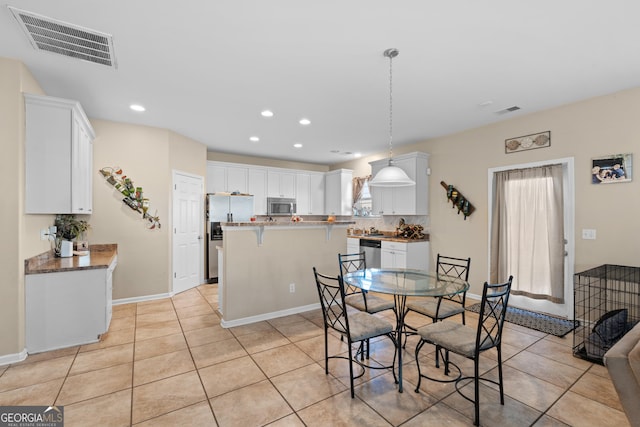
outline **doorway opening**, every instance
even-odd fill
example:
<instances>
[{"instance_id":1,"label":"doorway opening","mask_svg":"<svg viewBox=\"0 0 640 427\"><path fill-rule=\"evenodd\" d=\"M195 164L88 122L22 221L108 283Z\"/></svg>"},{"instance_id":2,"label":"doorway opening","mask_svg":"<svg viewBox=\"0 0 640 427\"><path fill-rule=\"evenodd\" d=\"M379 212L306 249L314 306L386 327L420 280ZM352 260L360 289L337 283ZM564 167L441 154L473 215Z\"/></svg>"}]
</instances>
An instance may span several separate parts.
<instances>
[{"instance_id":1,"label":"doorway opening","mask_svg":"<svg viewBox=\"0 0 640 427\"><path fill-rule=\"evenodd\" d=\"M488 170L489 220L489 261L490 280L496 282L504 281L504 268L522 269L521 279L514 271L514 281L522 280L520 289L513 293L509 301L512 306L573 319L573 280L575 235L574 230L575 215L574 208L574 158L559 159L493 168ZM523 223L519 221L526 221L526 227L539 222L536 233L542 229L547 234L549 227L553 233L554 226L549 226L547 214L544 209L558 210L562 212L558 220L557 229L562 230L560 235L555 234L551 239L551 245L542 245L531 237L523 237ZM512 173L517 177L519 172L540 169L548 169L553 165L559 165L561 175L556 178L555 184L543 177L529 180L538 190L523 186L521 181L517 180L509 184L504 184L504 177ZM535 294L539 291L535 286L542 275L552 276L553 267L562 279L555 279L552 284L561 287L555 296L545 297ZM534 201L543 193L553 193L553 186L562 188L556 188L557 208L547 208L545 200ZM506 202L500 189L507 187L511 190L510 203ZM495 220L505 216L505 209L509 218L518 217L517 221ZM530 202L512 203L516 197L526 201L528 197ZM510 222L511 229L503 227L505 222ZM535 203L537 212L531 211ZM555 282L562 280L561 284Z\"/></svg>"}]
</instances>

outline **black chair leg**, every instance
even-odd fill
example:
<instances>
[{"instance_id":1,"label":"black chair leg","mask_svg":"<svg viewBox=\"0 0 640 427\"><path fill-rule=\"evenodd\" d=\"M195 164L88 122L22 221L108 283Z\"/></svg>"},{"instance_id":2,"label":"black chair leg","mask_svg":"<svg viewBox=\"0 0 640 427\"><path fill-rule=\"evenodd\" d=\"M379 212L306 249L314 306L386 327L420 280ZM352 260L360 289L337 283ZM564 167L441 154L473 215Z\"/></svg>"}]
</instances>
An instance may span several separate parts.
<instances>
[{"instance_id":1,"label":"black chair leg","mask_svg":"<svg viewBox=\"0 0 640 427\"><path fill-rule=\"evenodd\" d=\"M325 372L328 376L329 371L328 368L328 332L325 326L324 336L325 340Z\"/></svg>"},{"instance_id":2,"label":"black chair leg","mask_svg":"<svg viewBox=\"0 0 640 427\"><path fill-rule=\"evenodd\" d=\"M503 406L504 404L504 399L503 382L502 361L501 350L501 346L497 347L498 364L499 380L500 402Z\"/></svg>"},{"instance_id":3,"label":"black chair leg","mask_svg":"<svg viewBox=\"0 0 640 427\"><path fill-rule=\"evenodd\" d=\"M419 393L421 382L422 377L420 368L419 357L419 353L425 343L426 342L421 339L417 345L416 344L415 356L418 372L418 381L417 386L415 390L416 393Z\"/></svg>"},{"instance_id":4,"label":"black chair leg","mask_svg":"<svg viewBox=\"0 0 640 427\"><path fill-rule=\"evenodd\" d=\"M474 425L479 427L479 417L480 413L479 406L479 356L474 359L474 385L475 397L474 401L475 413L475 418Z\"/></svg>"},{"instance_id":5,"label":"black chair leg","mask_svg":"<svg viewBox=\"0 0 640 427\"><path fill-rule=\"evenodd\" d=\"M349 356L349 360L350 382L351 394L352 400L355 396L354 389L354 384L353 363L352 346L350 340L347 340L348 345L349 349L348 352Z\"/></svg>"}]
</instances>

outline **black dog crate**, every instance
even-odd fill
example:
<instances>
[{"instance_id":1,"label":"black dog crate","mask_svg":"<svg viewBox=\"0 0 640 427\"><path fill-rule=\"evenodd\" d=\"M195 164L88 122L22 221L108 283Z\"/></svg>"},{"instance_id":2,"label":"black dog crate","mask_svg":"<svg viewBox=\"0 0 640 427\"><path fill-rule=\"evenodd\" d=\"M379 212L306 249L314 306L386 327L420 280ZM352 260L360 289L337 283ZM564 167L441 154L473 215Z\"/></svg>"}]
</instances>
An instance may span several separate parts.
<instances>
[{"instance_id":1,"label":"black dog crate","mask_svg":"<svg viewBox=\"0 0 640 427\"><path fill-rule=\"evenodd\" d=\"M640 320L640 267L619 266L607 264L574 275L574 317L578 326L574 329L573 350L574 356L598 363L603 364L603 357L607 350L611 347Z\"/></svg>"}]
</instances>

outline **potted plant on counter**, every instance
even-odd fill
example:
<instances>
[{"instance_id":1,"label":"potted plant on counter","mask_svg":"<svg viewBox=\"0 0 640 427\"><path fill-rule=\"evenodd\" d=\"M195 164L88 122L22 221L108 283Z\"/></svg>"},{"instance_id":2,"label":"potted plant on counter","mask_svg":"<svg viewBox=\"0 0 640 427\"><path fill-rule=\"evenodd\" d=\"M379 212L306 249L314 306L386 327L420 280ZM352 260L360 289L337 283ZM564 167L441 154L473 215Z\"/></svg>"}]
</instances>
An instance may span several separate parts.
<instances>
[{"instance_id":1,"label":"potted plant on counter","mask_svg":"<svg viewBox=\"0 0 640 427\"><path fill-rule=\"evenodd\" d=\"M73 255L73 241L84 236L84 233L91 227L87 221L78 219L72 214L57 214L54 223L56 227L55 244L55 255L61 257L68 257Z\"/></svg>"}]
</instances>

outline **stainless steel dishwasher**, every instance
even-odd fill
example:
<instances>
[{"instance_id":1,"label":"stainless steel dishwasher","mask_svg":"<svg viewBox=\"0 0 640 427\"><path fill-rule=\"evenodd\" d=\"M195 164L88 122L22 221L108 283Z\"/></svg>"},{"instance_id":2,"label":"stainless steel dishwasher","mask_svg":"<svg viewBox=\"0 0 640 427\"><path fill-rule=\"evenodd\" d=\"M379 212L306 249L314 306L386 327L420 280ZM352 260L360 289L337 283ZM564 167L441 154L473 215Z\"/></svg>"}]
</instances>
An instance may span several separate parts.
<instances>
[{"instance_id":1,"label":"stainless steel dishwasher","mask_svg":"<svg viewBox=\"0 0 640 427\"><path fill-rule=\"evenodd\" d=\"M366 264L367 268L381 268L381 240L366 239L362 238L360 240L360 250L365 253Z\"/></svg>"}]
</instances>

